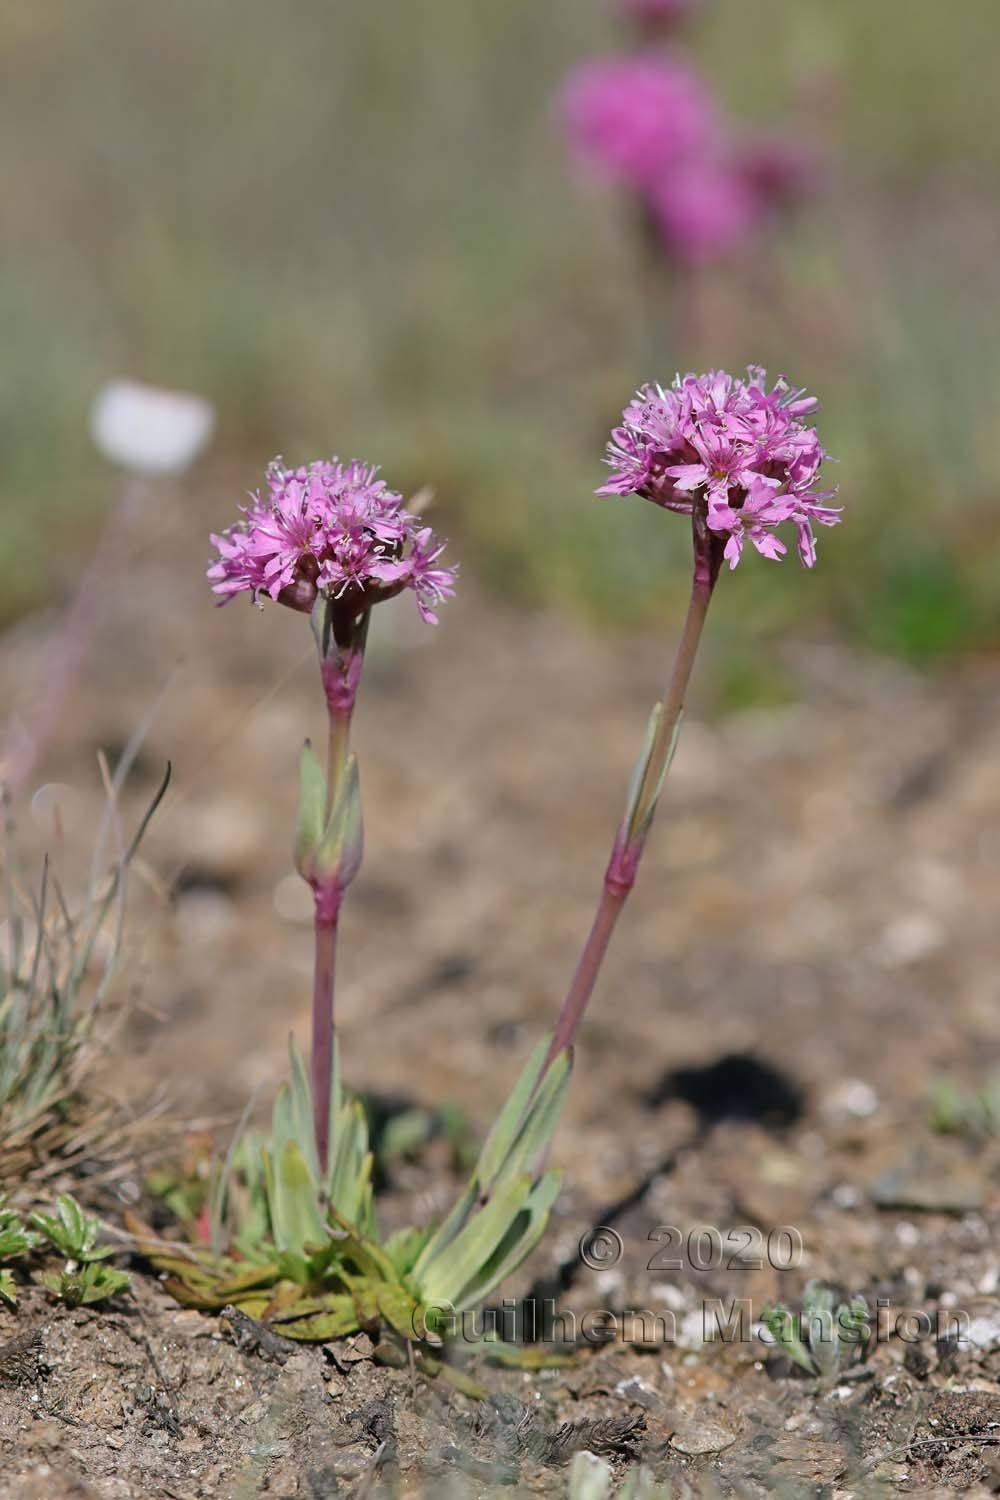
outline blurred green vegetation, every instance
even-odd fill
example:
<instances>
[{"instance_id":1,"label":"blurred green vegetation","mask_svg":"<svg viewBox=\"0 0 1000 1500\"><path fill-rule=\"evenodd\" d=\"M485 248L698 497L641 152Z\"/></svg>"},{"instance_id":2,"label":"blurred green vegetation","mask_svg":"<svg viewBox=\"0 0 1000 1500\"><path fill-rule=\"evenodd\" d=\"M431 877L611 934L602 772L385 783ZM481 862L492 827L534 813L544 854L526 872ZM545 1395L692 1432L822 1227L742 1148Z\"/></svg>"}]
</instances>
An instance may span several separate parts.
<instances>
[{"instance_id":1,"label":"blurred green vegetation","mask_svg":"<svg viewBox=\"0 0 1000 1500\"><path fill-rule=\"evenodd\" d=\"M687 547L677 522L638 502L593 500L605 434L635 385L685 367L765 362L818 393L850 525L822 535L817 574L750 561L721 611L741 647L780 631L836 628L873 647L919 659L997 644L1000 354L997 175L1000 105L990 66L1000 44L997 0L965 0L956 13L906 0L713 1L691 43L732 112L764 124L787 116L828 162L817 203L742 265L704 274L682 323L643 265L621 202L581 186L554 127L553 98L568 67L620 36L601 0L455 0L385 7L362 0L163 0L52 0L4 9L1 108L8 243L0 300L8 347L0 397L0 616L9 618L36 601L53 578L52 535L59 535L57 569L86 553L107 500L110 479L87 442L86 413L96 387L117 373L203 392L220 407L219 459L253 483L273 452L297 459L334 450L378 459L401 488L432 482L440 497L436 523L505 596L573 604L595 618L628 624L649 619L683 580ZM213 519L225 523L235 497L219 494Z\"/></svg>"}]
</instances>

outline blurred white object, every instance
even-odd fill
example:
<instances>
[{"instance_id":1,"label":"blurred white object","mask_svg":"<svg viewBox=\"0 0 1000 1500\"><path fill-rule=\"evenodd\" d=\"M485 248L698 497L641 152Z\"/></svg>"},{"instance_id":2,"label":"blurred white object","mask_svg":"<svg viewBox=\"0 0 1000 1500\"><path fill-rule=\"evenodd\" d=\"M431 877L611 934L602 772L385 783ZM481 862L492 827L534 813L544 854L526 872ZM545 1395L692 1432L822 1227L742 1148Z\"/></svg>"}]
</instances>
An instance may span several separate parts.
<instances>
[{"instance_id":1,"label":"blurred white object","mask_svg":"<svg viewBox=\"0 0 1000 1500\"><path fill-rule=\"evenodd\" d=\"M47 834L57 830L64 832L76 822L82 810L82 800L76 791L67 784L52 782L40 786L31 798L30 809L32 820L41 831Z\"/></svg>"},{"instance_id":2,"label":"blurred white object","mask_svg":"<svg viewBox=\"0 0 1000 1500\"><path fill-rule=\"evenodd\" d=\"M188 467L207 444L215 425L215 412L210 403L195 395L162 389L126 380L109 382L98 394L91 411L91 433L96 446L105 458L128 469L146 474L178 473Z\"/></svg>"}]
</instances>

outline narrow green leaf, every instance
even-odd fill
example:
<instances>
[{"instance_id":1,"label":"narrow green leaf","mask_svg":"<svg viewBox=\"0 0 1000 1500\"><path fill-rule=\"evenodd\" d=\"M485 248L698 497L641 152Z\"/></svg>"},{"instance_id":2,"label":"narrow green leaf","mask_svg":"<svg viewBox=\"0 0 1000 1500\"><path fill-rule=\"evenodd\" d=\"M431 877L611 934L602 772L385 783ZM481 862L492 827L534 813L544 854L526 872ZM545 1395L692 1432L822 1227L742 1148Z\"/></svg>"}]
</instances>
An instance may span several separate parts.
<instances>
[{"instance_id":1,"label":"narrow green leaf","mask_svg":"<svg viewBox=\"0 0 1000 1500\"><path fill-rule=\"evenodd\" d=\"M761 1322L768 1330L783 1353L794 1363L811 1375L817 1374L817 1368L812 1356L802 1342L796 1329L796 1320L788 1308L780 1304L766 1306L761 1313Z\"/></svg>"},{"instance_id":2,"label":"narrow green leaf","mask_svg":"<svg viewBox=\"0 0 1000 1500\"><path fill-rule=\"evenodd\" d=\"M489 1257L481 1262L475 1273L451 1294L446 1294L458 1313L479 1304L507 1277L514 1273L540 1241L545 1231L552 1205L557 1197L561 1182L561 1174L554 1170L547 1173L535 1184L521 1210L509 1222L506 1232Z\"/></svg>"},{"instance_id":3,"label":"narrow green leaf","mask_svg":"<svg viewBox=\"0 0 1000 1500\"><path fill-rule=\"evenodd\" d=\"M405 1227L396 1231L385 1240L383 1249L392 1262L399 1276L404 1277L411 1272L421 1251L428 1240L431 1232L430 1228Z\"/></svg>"},{"instance_id":4,"label":"narrow green leaf","mask_svg":"<svg viewBox=\"0 0 1000 1500\"><path fill-rule=\"evenodd\" d=\"M0 1299L12 1307L17 1307L17 1288L13 1278L13 1273L8 1269L0 1269Z\"/></svg>"},{"instance_id":5,"label":"narrow green leaf","mask_svg":"<svg viewBox=\"0 0 1000 1500\"><path fill-rule=\"evenodd\" d=\"M419 1337L419 1332L417 1319L418 1305L412 1296L399 1286L394 1286L387 1283L379 1283L375 1290L378 1311L389 1325L405 1339L412 1341Z\"/></svg>"},{"instance_id":6,"label":"narrow green leaf","mask_svg":"<svg viewBox=\"0 0 1000 1500\"><path fill-rule=\"evenodd\" d=\"M343 1098L338 1036L334 1027L331 1042L331 1080L329 1126L328 1139L331 1145L330 1158L328 1162L327 1197L333 1201L337 1200L331 1189L332 1175L332 1165L334 1157L340 1119L344 1103Z\"/></svg>"},{"instance_id":7,"label":"narrow green leaf","mask_svg":"<svg viewBox=\"0 0 1000 1500\"><path fill-rule=\"evenodd\" d=\"M296 868L308 878L315 866L315 856L323 838L326 815L327 786L324 771L308 739L304 745L300 761L300 788L294 852Z\"/></svg>"},{"instance_id":8,"label":"narrow green leaf","mask_svg":"<svg viewBox=\"0 0 1000 1500\"><path fill-rule=\"evenodd\" d=\"M481 1385L456 1366L447 1361L440 1360L421 1351L416 1351L415 1362L418 1370L429 1378L440 1378L454 1389L472 1400L479 1401L486 1400L490 1393Z\"/></svg>"},{"instance_id":9,"label":"narrow green leaf","mask_svg":"<svg viewBox=\"0 0 1000 1500\"><path fill-rule=\"evenodd\" d=\"M96 1220L88 1220L76 1200L69 1194L59 1195L57 1202L58 1212L65 1225L70 1244L75 1248L81 1251L88 1249L95 1243L98 1231L98 1224Z\"/></svg>"},{"instance_id":10,"label":"narrow green leaf","mask_svg":"<svg viewBox=\"0 0 1000 1500\"><path fill-rule=\"evenodd\" d=\"M465 1226L476 1209L480 1197L478 1179L474 1176L452 1208L444 1221L430 1237L413 1268L411 1275L415 1284L420 1284L430 1267L448 1248Z\"/></svg>"},{"instance_id":11,"label":"narrow green leaf","mask_svg":"<svg viewBox=\"0 0 1000 1500\"><path fill-rule=\"evenodd\" d=\"M274 1162L280 1161L288 1144L295 1141L294 1118L290 1087L282 1083L277 1092L272 1112L272 1122L270 1146L270 1154Z\"/></svg>"},{"instance_id":12,"label":"narrow green leaf","mask_svg":"<svg viewBox=\"0 0 1000 1500\"><path fill-rule=\"evenodd\" d=\"M363 857L363 822L358 769L356 755L350 754L341 772L329 820L316 857L316 868L322 875L335 876L339 885L344 888L355 878Z\"/></svg>"},{"instance_id":13,"label":"narrow green leaf","mask_svg":"<svg viewBox=\"0 0 1000 1500\"><path fill-rule=\"evenodd\" d=\"M356 1266L363 1274L375 1281L384 1281L390 1284L399 1284L399 1279L391 1259L375 1241L362 1236L354 1225L335 1209L331 1207L329 1215L331 1221L344 1236L339 1242L344 1258Z\"/></svg>"},{"instance_id":14,"label":"narrow green leaf","mask_svg":"<svg viewBox=\"0 0 1000 1500\"><path fill-rule=\"evenodd\" d=\"M551 1035L546 1035L535 1047L512 1092L493 1126L481 1151L475 1174L483 1191L489 1189L502 1166L507 1153L517 1134L527 1105L540 1073L551 1042Z\"/></svg>"},{"instance_id":15,"label":"narrow green leaf","mask_svg":"<svg viewBox=\"0 0 1000 1500\"><path fill-rule=\"evenodd\" d=\"M302 1055L294 1038L290 1035L288 1044L291 1078L289 1093L290 1127L291 1133L307 1165L314 1183L318 1184L320 1179L319 1163L316 1148L311 1084Z\"/></svg>"},{"instance_id":16,"label":"narrow green leaf","mask_svg":"<svg viewBox=\"0 0 1000 1500\"><path fill-rule=\"evenodd\" d=\"M350 1292L354 1302L356 1318L359 1325L368 1328L373 1328L378 1325L380 1317L378 1298L381 1283L377 1280L372 1280L365 1277L349 1278Z\"/></svg>"},{"instance_id":17,"label":"narrow green leaf","mask_svg":"<svg viewBox=\"0 0 1000 1500\"><path fill-rule=\"evenodd\" d=\"M542 1370L573 1367L575 1360L572 1354L556 1353L544 1346L511 1344L499 1340L487 1339L483 1348L483 1356L489 1363L512 1369L531 1372Z\"/></svg>"},{"instance_id":18,"label":"narrow green leaf","mask_svg":"<svg viewBox=\"0 0 1000 1500\"><path fill-rule=\"evenodd\" d=\"M127 1273L107 1266L88 1265L78 1280L79 1284L76 1294L81 1305L93 1305L117 1295L131 1291L131 1282Z\"/></svg>"},{"instance_id":19,"label":"narrow green leaf","mask_svg":"<svg viewBox=\"0 0 1000 1500\"><path fill-rule=\"evenodd\" d=\"M216 1290L227 1301L232 1301L245 1292L272 1284L279 1273L279 1268L274 1262L256 1266L242 1274L228 1279L220 1280L217 1284Z\"/></svg>"},{"instance_id":20,"label":"narrow green leaf","mask_svg":"<svg viewBox=\"0 0 1000 1500\"><path fill-rule=\"evenodd\" d=\"M326 1299L330 1305L329 1310L280 1323L280 1335L296 1340L321 1342L345 1336L358 1331L359 1327L355 1305L351 1296L343 1295Z\"/></svg>"},{"instance_id":21,"label":"narrow green leaf","mask_svg":"<svg viewBox=\"0 0 1000 1500\"><path fill-rule=\"evenodd\" d=\"M565 1051L554 1059L531 1102L519 1131L509 1148L499 1173L500 1180L505 1180L508 1175L526 1172L533 1176L538 1170L556 1130L568 1087L571 1069L570 1053Z\"/></svg>"},{"instance_id":22,"label":"narrow green leaf","mask_svg":"<svg viewBox=\"0 0 1000 1500\"><path fill-rule=\"evenodd\" d=\"M648 720L642 749L631 773L626 799L625 820L630 836L635 831L632 826L642 785L646 772L658 727L663 714L663 702L656 702L653 707Z\"/></svg>"},{"instance_id":23,"label":"narrow green leaf","mask_svg":"<svg viewBox=\"0 0 1000 1500\"><path fill-rule=\"evenodd\" d=\"M22 1255L32 1249L37 1242L39 1237L18 1227L0 1229L0 1260L13 1258Z\"/></svg>"},{"instance_id":24,"label":"narrow green leaf","mask_svg":"<svg viewBox=\"0 0 1000 1500\"><path fill-rule=\"evenodd\" d=\"M675 755L683 716L680 711L672 727L669 746L641 819L637 822L639 811L638 803L657 732L663 715L663 703L657 703L652 710L648 723L643 749L633 771L627 798L625 820L630 842L637 837L645 837L654 816L665 778Z\"/></svg>"},{"instance_id":25,"label":"narrow green leaf","mask_svg":"<svg viewBox=\"0 0 1000 1500\"><path fill-rule=\"evenodd\" d=\"M568 1086L571 1065L568 1054L564 1052L554 1060L533 1099L531 1092L548 1049L549 1037L538 1044L484 1147L477 1172L447 1218L426 1244L412 1272L414 1283L423 1286L428 1275L463 1229L487 1195L486 1182L495 1190L516 1175L534 1172L555 1130Z\"/></svg>"},{"instance_id":26,"label":"narrow green leaf","mask_svg":"<svg viewBox=\"0 0 1000 1500\"><path fill-rule=\"evenodd\" d=\"M327 1237L327 1232L319 1211L314 1184L305 1161L296 1143L289 1139L284 1146L281 1156L275 1163L274 1182L272 1197L273 1230L276 1247L285 1251L301 1251L310 1245L321 1245Z\"/></svg>"},{"instance_id":27,"label":"narrow green leaf","mask_svg":"<svg viewBox=\"0 0 1000 1500\"><path fill-rule=\"evenodd\" d=\"M445 1300L458 1306L458 1301L465 1287L474 1281L497 1248L504 1240L532 1192L531 1179L526 1174L500 1184L494 1197L471 1217L468 1223L451 1244L434 1262L418 1285L422 1299L431 1303Z\"/></svg>"},{"instance_id":28,"label":"narrow green leaf","mask_svg":"<svg viewBox=\"0 0 1000 1500\"><path fill-rule=\"evenodd\" d=\"M366 1163L369 1152L368 1126L363 1107L359 1100L352 1099L345 1102L338 1116L332 1121L330 1162L328 1174L328 1193L330 1201L339 1212L356 1224L370 1171Z\"/></svg>"}]
</instances>

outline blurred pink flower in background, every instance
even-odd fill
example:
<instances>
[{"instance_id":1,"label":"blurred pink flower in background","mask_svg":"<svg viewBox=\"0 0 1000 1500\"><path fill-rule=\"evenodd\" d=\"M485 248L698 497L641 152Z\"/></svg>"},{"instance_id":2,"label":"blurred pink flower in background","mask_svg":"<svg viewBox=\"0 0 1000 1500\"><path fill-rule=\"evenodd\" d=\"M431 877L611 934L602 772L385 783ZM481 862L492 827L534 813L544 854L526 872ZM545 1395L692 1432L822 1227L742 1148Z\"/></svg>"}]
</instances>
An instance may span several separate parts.
<instances>
[{"instance_id":1,"label":"blurred pink flower in background","mask_svg":"<svg viewBox=\"0 0 1000 1500\"><path fill-rule=\"evenodd\" d=\"M651 30L669 30L682 23L701 7L703 0L616 0L617 8L622 17L626 20Z\"/></svg>"},{"instance_id":2,"label":"blurred pink flower in background","mask_svg":"<svg viewBox=\"0 0 1000 1500\"><path fill-rule=\"evenodd\" d=\"M743 248L758 227L762 213L762 200L744 171L735 163L714 152L705 152L682 163L666 174L649 192L649 210L663 247L671 257L686 264L700 264L724 257Z\"/></svg>"},{"instance_id":3,"label":"blurred pink flower in background","mask_svg":"<svg viewBox=\"0 0 1000 1500\"><path fill-rule=\"evenodd\" d=\"M703 265L747 250L768 220L816 190L819 168L815 154L790 134L777 131L744 131L727 120L695 68L678 51L649 50L588 59L571 72L562 94L562 120L573 153L596 175L633 193L666 258L681 266ZM622 12L635 19L674 16L692 8L692 0L618 0Z\"/></svg>"},{"instance_id":4,"label":"blurred pink flower in background","mask_svg":"<svg viewBox=\"0 0 1000 1500\"><path fill-rule=\"evenodd\" d=\"M739 144L737 158L739 169L763 206L770 209L781 209L817 191L820 168L816 153L809 147L776 132L754 135Z\"/></svg>"},{"instance_id":5,"label":"blurred pink flower in background","mask_svg":"<svg viewBox=\"0 0 1000 1500\"><path fill-rule=\"evenodd\" d=\"M587 60L572 72L563 92L563 116L571 145L581 161L607 179L623 182L638 190L651 189L673 165L700 150L714 133L716 118L714 103L695 71L678 59L656 56L609 57Z\"/></svg>"}]
</instances>

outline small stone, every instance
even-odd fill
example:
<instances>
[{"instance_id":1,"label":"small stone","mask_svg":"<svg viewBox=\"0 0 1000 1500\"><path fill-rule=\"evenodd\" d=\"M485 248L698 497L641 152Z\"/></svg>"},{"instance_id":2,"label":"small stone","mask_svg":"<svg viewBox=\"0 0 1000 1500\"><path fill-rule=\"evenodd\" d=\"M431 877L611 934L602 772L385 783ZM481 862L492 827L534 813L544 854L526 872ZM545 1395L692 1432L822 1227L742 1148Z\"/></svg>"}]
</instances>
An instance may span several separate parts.
<instances>
[{"instance_id":1,"label":"small stone","mask_svg":"<svg viewBox=\"0 0 1000 1500\"><path fill-rule=\"evenodd\" d=\"M245 1408L239 1415L239 1422L251 1425L258 1425L263 1421L268 1411L268 1402L261 1396Z\"/></svg>"},{"instance_id":2,"label":"small stone","mask_svg":"<svg viewBox=\"0 0 1000 1500\"><path fill-rule=\"evenodd\" d=\"M287 1500L299 1494L299 1478L295 1469L288 1466L282 1466L268 1475L267 1494L271 1496L280 1497L280 1500Z\"/></svg>"},{"instance_id":3,"label":"small stone","mask_svg":"<svg viewBox=\"0 0 1000 1500\"><path fill-rule=\"evenodd\" d=\"M676 1343L683 1348L699 1348L705 1341L705 1320L703 1311L699 1309L694 1309L685 1314L678 1326L676 1338Z\"/></svg>"},{"instance_id":4,"label":"small stone","mask_svg":"<svg viewBox=\"0 0 1000 1500\"><path fill-rule=\"evenodd\" d=\"M936 952L945 943L946 929L940 921L926 913L912 912L896 918L882 932L877 951L877 956L884 967L891 969L918 962Z\"/></svg>"},{"instance_id":5,"label":"small stone","mask_svg":"<svg viewBox=\"0 0 1000 1500\"><path fill-rule=\"evenodd\" d=\"M877 1178L872 1189L874 1201L881 1208L907 1209L928 1212L965 1213L982 1209L985 1197L985 1185L981 1174L963 1151L953 1143L941 1141L933 1143L921 1143L907 1150L900 1159Z\"/></svg>"},{"instance_id":6,"label":"small stone","mask_svg":"<svg viewBox=\"0 0 1000 1500\"><path fill-rule=\"evenodd\" d=\"M867 1118L875 1113L879 1105L878 1095L873 1087L862 1080L852 1079L840 1083L827 1094L823 1102L823 1112L833 1118L847 1116L857 1118Z\"/></svg>"},{"instance_id":7,"label":"small stone","mask_svg":"<svg viewBox=\"0 0 1000 1500\"><path fill-rule=\"evenodd\" d=\"M671 1438L671 1446L679 1452L688 1456L696 1456L723 1451L735 1442L737 1436L714 1421L704 1420L685 1420Z\"/></svg>"},{"instance_id":8,"label":"small stone","mask_svg":"<svg viewBox=\"0 0 1000 1500\"><path fill-rule=\"evenodd\" d=\"M664 1404L658 1392L636 1375L628 1379L620 1381L615 1387L615 1394L627 1401L637 1404L650 1411L663 1411Z\"/></svg>"},{"instance_id":9,"label":"small stone","mask_svg":"<svg viewBox=\"0 0 1000 1500\"><path fill-rule=\"evenodd\" d=\"M371 1452L368 1448L356 1445L339 1453L334 1462L333 1467L338 1478L347 1479L357 1478L369 1471L371 1467Z\"/></svg>"},{"instance_id":10,"label":"small stone","mask_svg":"<svg viewBox=\"0 0 1000 1500\"><path fill-rule=\"evenodd\" d=\"M973 1347L985 1350L992 1350L1000 1346L1000 1310L996 1313L982 1313L971 1318L965 1332L965 1337Z\"/></svg>"}]
</instances>

